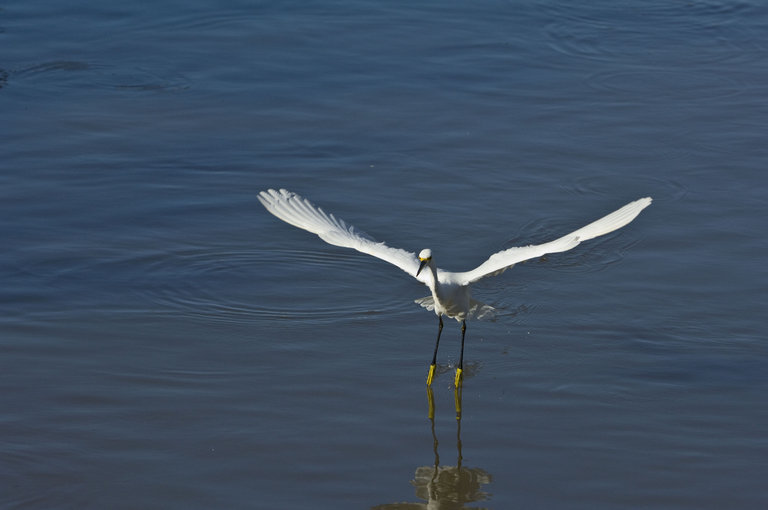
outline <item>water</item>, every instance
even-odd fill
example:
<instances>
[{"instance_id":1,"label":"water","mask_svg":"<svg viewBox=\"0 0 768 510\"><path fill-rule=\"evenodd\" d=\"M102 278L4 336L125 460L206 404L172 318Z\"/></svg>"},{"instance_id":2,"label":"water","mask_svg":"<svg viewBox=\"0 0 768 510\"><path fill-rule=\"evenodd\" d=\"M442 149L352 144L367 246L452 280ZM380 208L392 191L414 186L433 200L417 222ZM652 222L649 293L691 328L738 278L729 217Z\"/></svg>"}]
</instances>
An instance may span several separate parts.
<instances>
[{"instance_id":1,"label":"water","mask_svg":"<svg viewBox=\"0 0 768 510\"><path fill-rule=\"evenodd\" d=\"M768 348L766 344L766 150L767 10L760 2L593 2L588 6L552 0L543 2L216 2L10 2L0 10L0 381L0 508L425 508L428 503L446 508L757 508L765 506L768 469ZM529 262L479 286L474 295L502 310L497 322L468 324L461 421L456 420L452 374L458 353L459 326L450 320L443 331L431 421L424 383L437 320L411 302L428 290L384 262L328 245L267 215L254 196L269 186L291 188L391 245L416 251L429 246L444 269L469 270L497 249L555 238L641 196L652 195L655 203L627 228L564 253Z\"/></svg>"}]
</instances>

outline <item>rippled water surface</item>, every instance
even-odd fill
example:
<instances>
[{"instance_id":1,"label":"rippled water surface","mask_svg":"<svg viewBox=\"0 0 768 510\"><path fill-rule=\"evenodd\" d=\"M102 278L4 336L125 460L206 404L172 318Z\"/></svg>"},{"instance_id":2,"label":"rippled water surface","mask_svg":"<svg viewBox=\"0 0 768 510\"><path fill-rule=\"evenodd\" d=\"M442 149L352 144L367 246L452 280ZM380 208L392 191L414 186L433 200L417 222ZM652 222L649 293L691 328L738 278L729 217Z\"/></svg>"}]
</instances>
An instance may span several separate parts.
<instances>
[{"instance_id":1,"label":"rippled water surface","mask_svg":"<svg viewBox=\"0 0 768 510\"><path fill-rule=\"evenodd\" d=\"M768 10L761 2L692 1L502 2L192 2L4 2L0 11L0 508L606 508L763 508L768 502L768 377L766 249ZM332 246L267 214L255 196L268 187L290 188L394 247L432 249L438 266L451 270L468 270L499 249L554 239L640 196L654 196L654 204L626 228L563 253L532 260L477 286L475 297L498 308L496 322L469 322L460 420L452 381L461 335L456 321L446 321L432 393L424 385L438 320L412 302L429 291L397 268L367 256Z\"/></svg>"}]
</instances>

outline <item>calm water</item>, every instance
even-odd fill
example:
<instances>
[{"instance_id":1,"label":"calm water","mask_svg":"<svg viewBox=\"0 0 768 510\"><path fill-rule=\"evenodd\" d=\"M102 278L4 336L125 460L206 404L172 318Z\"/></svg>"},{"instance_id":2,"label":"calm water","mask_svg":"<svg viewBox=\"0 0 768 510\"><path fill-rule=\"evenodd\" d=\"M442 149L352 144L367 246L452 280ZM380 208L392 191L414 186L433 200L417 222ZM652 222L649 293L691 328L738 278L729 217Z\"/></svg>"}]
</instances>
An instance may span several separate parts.
<instances>
[{"instance_id":1,"label":"calm water","mask_svg":"<svg viewBox=\"0 0 768 510\"><path fill-rule=\"evenodd\" d=\"M768 378L766 242L768 134L768 11L762 2L695 1L501 2L348 2L144 1L123 3L42 1L0 3L0 478L0 508L462 508L761 508L768 504ZM436 318L412 303L428 290L387 263L329 245L268 215L254 197L267 186L293 189L387 243L413 251L429 246L444 269L468 270L499 249L558 237L638 197L652 195L656 201L630 227L567 252L528 262L476 288L475 296L502 310L496 322L469 323L461 421L456 420L452 372L458 353L459 327L446 321L431 420L424 381L437 327Z\"/></svg>"}]
</instances>

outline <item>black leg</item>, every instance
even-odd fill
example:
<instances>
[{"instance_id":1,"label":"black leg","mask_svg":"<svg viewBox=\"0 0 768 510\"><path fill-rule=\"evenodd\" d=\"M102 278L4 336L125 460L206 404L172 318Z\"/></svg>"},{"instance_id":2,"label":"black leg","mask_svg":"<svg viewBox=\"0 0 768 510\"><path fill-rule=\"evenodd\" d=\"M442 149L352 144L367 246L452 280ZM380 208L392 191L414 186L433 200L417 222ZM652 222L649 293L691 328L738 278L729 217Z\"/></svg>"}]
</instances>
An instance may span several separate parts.
<instances>
[{"instance_id":1,"label":"black leg","mask_svg":"<svg viewBox=\"0 0 768 510\"><path fill-rule=\"evenodd\" d=\"M427 381L427 385L430 386L433 378L436 367L436 358L438 350L440 337L443 327L442 315L439 315L439 326L437 338L434 350L433 356L428 375Z\"/></svg>"},{"instance_id":2,"label":"black leg","mask_svg":"<svg viewBox=\"0 0 768 510\"><path fill-rule=\"evenodd\" d=\"M461 383L463 368L463 360L464 346L466 327L466 323L465 319L462 323L462 333L461 344L460 357L458 367L456 371L455 384L456 387L460 387Z\"/></svg>"},{"instance_id":3,"label":"black leg","mask_svg":"<svg viewBox=\"0 0 768 510\"><path fill-rule=\"evenodd\" d=\"M442 316L439 316L439 326L437 338L432 360L432 365L436 365L436 358L438 350L439 342L443 326Z\"/></svg>"}]
</instances>

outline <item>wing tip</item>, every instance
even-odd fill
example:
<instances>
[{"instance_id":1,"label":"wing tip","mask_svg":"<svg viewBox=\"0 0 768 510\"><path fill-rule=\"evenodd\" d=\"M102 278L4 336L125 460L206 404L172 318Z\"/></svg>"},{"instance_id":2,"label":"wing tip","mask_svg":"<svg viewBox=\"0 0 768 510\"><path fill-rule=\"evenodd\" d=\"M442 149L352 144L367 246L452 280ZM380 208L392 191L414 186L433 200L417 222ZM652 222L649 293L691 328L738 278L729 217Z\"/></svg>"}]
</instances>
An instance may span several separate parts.
<instances>
[{"instance_id":1,"label":"wing tip","mask_svg":"<svg viewBox=\"0 0 768 510\"><path fill-rule=\"evenodd\" d=\"M257 198L266 208L272 208L280 202L287 202L293 199L297 198L301 199L301 197L295 193L283 188L277 189L269 188L269 189L261 191L257 194Z\"/></svg>"},{"instance_id":2,"label":"wing tip","mask_svg":"<svg viewBox=\"0 0 768 510\"><path fill-rule=\"evenodd\" d=\"M633 219L642 211L653 203L653 197L647 196L636 200L628 205L633 205L634 213Z\"/></svg>"}]
</instances>

